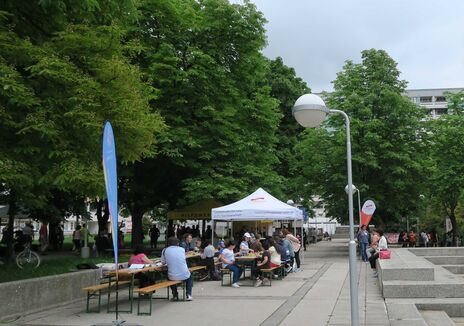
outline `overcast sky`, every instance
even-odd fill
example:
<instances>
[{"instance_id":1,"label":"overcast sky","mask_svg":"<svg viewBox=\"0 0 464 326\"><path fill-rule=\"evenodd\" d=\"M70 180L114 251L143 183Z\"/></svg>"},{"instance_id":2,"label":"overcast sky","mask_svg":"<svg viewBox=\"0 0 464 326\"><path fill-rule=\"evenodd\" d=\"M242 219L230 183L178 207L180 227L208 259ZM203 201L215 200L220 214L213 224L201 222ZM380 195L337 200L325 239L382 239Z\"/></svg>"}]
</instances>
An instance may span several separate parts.
<instances>
[{"instance_id":1,"label":"overcast sky","mask_svg":"<svg viewBox=\"0 0 464 326\"><path fill-rule=\"evenodd\" d=\"M330 91L337 72L341 70L346 60L360 61L360 51L373 48L386 50L398 64L398 68L402 73L401 78L409 81L408 88L431 88L464 87L464 0L252 0L268 21L267 28L268 45L264 51L265 55L271 58L281 56L287 65L295 68L297 75L305 80L314 92L325 90ZM240 0L231 0L239 4Z\"/></svg>"}]
</instances>

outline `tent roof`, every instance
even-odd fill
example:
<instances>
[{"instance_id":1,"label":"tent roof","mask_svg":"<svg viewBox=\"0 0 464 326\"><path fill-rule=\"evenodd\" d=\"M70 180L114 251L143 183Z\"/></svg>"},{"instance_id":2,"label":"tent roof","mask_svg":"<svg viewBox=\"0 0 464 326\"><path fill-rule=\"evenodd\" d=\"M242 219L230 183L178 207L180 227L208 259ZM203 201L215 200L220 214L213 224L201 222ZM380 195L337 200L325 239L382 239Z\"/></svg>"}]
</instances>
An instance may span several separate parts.
<instances>
[{"instance_id":1,"label":"tent roof","mask_svg":"<svg viewBox=\"0 0 464 326\"><path fill-rule=\"evenodd\" d=\"M168 220L211 220L211 209L222 206L223 204L213 199L206 199L184 207L171 211L167 213Z\"/></svg>"},{"instance_id":2,"label":"tent roof","mask_svg":"<svg viewBox=\"0 0 464 326\"><path fill-rule=\"evenodd\" d=\"M263 189L259 188L255 192L244 198L234 203L221 207L212 209L212 220L237 221L273 220L300 220L303 218L301 210L282 202L271 195Z\"/></svg>"}]
</instances>

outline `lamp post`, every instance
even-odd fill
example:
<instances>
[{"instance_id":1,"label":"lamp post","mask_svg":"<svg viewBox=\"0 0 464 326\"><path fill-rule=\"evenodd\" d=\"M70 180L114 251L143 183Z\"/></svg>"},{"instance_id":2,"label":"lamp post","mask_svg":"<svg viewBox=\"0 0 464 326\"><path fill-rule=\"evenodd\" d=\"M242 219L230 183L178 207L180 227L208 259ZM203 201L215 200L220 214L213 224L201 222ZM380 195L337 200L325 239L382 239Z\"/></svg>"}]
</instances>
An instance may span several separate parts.
<instances>
[{"instance_id":1,"label":"lamp post","mask_svg":"<svg viewBox=\"0 0 464 326\"><path fill-rule=\"evenodd\" d=\"M352 185L353 189L353 193L356 192L357 192L358 202L358 209L359 221L359 225L361 225L361 207L360 192L358 188L354 185ZM345 191L348 195L348 184L345 188Z\"/></svg>"},{"instance_id":2,"label":"lamp post","mask_svg":"<svg viewBox=\"0 0 464 326\"><path fill-rule=\"evenodd\" d=\"M358 299L356 257L356 244L354 240L353 196L352 170L350 131L350 123L348 115L344 111L327 108L323 100L318 96L314 94L306 94L299 97L295 103L292 112L294 117L299 124L306 128L311 127L311 128L319 126L324 120L329 113L337 113L342 115L345 119L346 133L347 163L349 218L350 230L349 234L350 238L349 245L349 261L350 283L351 315L351 326L359 326L359 316Z\"/></svg>"}]
</instances>

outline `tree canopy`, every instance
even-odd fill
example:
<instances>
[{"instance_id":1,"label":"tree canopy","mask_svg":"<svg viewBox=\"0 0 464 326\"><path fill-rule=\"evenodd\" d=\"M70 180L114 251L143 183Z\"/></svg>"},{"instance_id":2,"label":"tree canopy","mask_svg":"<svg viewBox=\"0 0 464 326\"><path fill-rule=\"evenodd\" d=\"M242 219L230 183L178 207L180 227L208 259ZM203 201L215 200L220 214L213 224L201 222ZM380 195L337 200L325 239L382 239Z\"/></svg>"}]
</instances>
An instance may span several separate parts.
<instances>
[{"instance_id":1,"label":"tree canopy","mask_svg":"<svg viewBox=\"0 0 464 326\"><path fill-rule=\"evenodd\" d=\"M349 114L351 121L351 134L353 161L353 183L360 189L363 199L373 199L377 206L376 218L385 222L397 219L416 210L419 196L421 192L421 182L423 175L423 145L421 141L421 120L424 116L422 110L401 94L405 91L406 82L399 79L399 72L395 63L384 50L370 50L362 51L362 62L357 64L348 60L334 82L334 92L325 95L327 107L340 109ZM307 130L299 146L300 158L297 163L303 174L299 181L302 189L306 189L306 195L319 194L328 203L329 215L346 220L347 214L347 202L344 188L347 183L346 172L346 138L343 120L338 116L333 115L322 128L315 130Z\"/></svg>"}]
</instances>

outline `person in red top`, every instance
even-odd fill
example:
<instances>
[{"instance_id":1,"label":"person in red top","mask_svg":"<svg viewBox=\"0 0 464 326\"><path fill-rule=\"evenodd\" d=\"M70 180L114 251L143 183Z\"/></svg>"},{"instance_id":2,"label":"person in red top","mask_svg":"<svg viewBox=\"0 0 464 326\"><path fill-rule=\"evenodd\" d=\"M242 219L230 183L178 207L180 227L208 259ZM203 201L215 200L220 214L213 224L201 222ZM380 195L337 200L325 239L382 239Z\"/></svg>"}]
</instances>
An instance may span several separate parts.
<instances>
[{"instance_id":1,"label":"person in red top","mask_svg":"<svg viewBox=\"0 0 464 326\"><path fill-rule=\"evenodd\" d=\"M416 236L413 230L411 230L409 234L409 246L411 247L415 247L416 243Z\"/></svg>"},{"instance_id":2,"label":"person in red top","mask_svg":"<svg viewBox=\"0 0 464 326\"><path fill-rule=\"evenodd\" d=\"M153 264L154 262L147 257L145 253L144 247L140 245L138 245L135 249L133 254L129 259L128 265L129 267L133 264ZM150 284L150 278L144 273L136 273L135 278L139 280L139 287L142 288Z\"/></svg>"}]
</instances>

